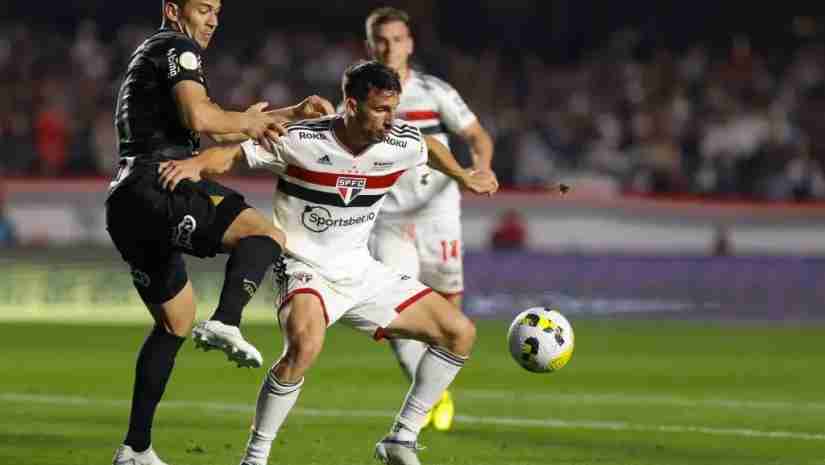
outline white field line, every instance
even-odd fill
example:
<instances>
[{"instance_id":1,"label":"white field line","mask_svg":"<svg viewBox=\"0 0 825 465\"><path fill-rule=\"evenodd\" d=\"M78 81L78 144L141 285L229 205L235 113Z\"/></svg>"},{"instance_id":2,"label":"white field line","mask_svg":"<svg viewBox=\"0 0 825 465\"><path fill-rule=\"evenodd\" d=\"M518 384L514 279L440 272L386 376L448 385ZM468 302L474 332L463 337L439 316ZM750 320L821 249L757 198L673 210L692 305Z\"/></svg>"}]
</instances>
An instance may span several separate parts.
<instances>
[{"instance_id":1,"label":"white field line","mask_svg":"<svg viewBox=\"0 0 825 465\"><path fill-rule=\"evenodd\" d=\"M459 389L460 396L471 399L512 401L522 402L529 401L539 402L548 401L556 403L583 404L637 404L641 405L650 404L679 407L716 407L742 409L825 410L825 402L805 402L742 400L710 398L704 399L694 399L681 397L648 395L637 395L617 393L594 394L548 393L530 393L487 390Z\"/></svg>"},{"instance_id":2,"label":"white field line","mask_svg":"<svg viewBox=\"0 0 825 465\"><path fill-rule=\"evenodd\" d=\"M680 433L695 433L711 435L825 441L825 434L816 433L781 431L770 431L740 428L723 428L702 426L637 424L624 422L594 421L574 421L550 419L535 419L486 416L477 416L457 415L456 420L460 423L542 428L547 429L577 429L623 431ZM23 403L68 406L83 406L128 408L129 402L125 400L106 400L72 396L48 395L36 395L17 393L0 393L0 402L9 403ZM303 416L316 417L350 418L355 417L392 419L396 412L372 410L317 409L295 408L294 414ZM242 404L215 402L175 401L165 401L162 408L187 409L197 409L209 412L227 412L254 413L253 404Z\"/></svg>"}]
</instances>

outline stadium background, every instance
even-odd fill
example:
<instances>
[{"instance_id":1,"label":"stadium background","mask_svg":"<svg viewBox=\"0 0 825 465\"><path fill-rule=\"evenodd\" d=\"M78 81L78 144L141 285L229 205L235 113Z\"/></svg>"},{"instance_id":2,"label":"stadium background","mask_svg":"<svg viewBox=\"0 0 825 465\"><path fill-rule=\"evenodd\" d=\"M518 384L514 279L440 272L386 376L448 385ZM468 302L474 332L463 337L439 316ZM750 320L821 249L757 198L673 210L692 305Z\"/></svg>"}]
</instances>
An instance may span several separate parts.
<instances>
[{"instance_id":1,"label":"stadium background","mask_svg":"<svg viewBox=\"0 0 825 465\"><path fill-rule=\"evenodd\" d=\"M822 463L821 347L825 294L825 54L823 17L796 14L789 8L722 2L671 3L519 0L474 2L394 1L414 15L417 65L455 85L497 142L494 166L506 189L492 199L467 198L464 205L467 287L466 310L480 322L482 341L476 371L467 370L464 429L481 439L497 436L521 444L502 419L518 415L520 396L563 406L535 419L529 441L565 463L583 463L580 453L598 463ZM99 362L127 374L148 319L102 226L103 194L116 157L111 113L119 75L131 51L158 23L159 2L85 1L11 2L0 15L0 324L6 384L0 386L0 408L15 413L0 425L0 437L20 444L0 450L4 463L53 464L63 446L44 448L42 457L25 453L39 443L36 428L78 420L70 405L107 383L82 377ZM262 98L280 106L315 92L337 102L339 73L362 54L363 17L378 1L245 2L225 2L222 23L205 60L213 99L228 107L242 108ZM500 344L508 318L530 305L558 305L584 336L570 366L549 381L518 372ZM223 260L189 261L203 318L218 298ZM272 338L271 292L261 292L246 315L268 358L277 357L279 340ZM61 328L67 322L96 348L63 361L74 369L62 387L41 387L56 374L54 362L64 343L77 347ZM239 169L228 181L268 212L271 180ZM123 424L124 405L112 404L111 427L98 435L114 442ZM640 438L625 448L599 435L635 429ZM365 347L357 339L341 334L331 342L340 354ZM29 363L26 354L43 335L60 335ZM241 378L242 402L252 402L257 373ZM384 353L382 373L396 389L403 383ZM539 457L511 458L502 448L500 463L548 463ZM218 463L189 446L186 463ZM547 189L562 180L574 188L564 199ZM485 379L483 370L502 371L513 384ZM215 368L209 356L188 354L202 370ZM344 376L327 367L342 362L333 352L318 371ZM128 399L126 380L117 389L105 399ZM569 448L544 443L546 429ZM190 399L183 380L171 398ZM720 439L733 436L742 442L726 450ZM96 446L77 446L89 457L96 457ZM497 405L493 392L513 394ZM456 153L466 161L466 148L456 141ZM628 356L635 374L620 371ZM101 346L111 359L95 359ZM81 433L66 431L70 443ZM82 453L69 463L86 463ZM348 400L329 403L340 410Z\"/></svg>"}]
</instances>

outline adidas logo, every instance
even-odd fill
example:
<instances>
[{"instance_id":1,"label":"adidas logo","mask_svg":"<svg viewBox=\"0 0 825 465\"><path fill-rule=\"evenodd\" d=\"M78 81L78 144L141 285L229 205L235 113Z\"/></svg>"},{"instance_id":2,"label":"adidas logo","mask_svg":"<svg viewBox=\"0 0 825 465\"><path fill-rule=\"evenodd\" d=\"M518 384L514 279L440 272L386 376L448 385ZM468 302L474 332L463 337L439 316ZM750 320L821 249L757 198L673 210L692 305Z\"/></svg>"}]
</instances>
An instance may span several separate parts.
<instances>
[{"instance_id":1,"label":"adidas logo","mask_svg":"<svg viewBox=\"0 0 825 465\"><path fill-rule=\"evenodd\" d=\"M329 155L324 155L317 160L317 163L325 165L332 165Z\"/></svg>"}]
</instances>

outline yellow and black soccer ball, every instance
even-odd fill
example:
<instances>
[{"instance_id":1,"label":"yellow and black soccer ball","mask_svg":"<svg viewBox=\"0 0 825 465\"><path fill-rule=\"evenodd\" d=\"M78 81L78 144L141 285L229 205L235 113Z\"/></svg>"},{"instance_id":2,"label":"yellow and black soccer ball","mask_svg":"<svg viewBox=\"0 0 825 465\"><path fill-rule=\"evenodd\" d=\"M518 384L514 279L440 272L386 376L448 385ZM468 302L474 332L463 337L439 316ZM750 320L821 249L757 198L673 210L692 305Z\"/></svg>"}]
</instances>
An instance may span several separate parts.
<instances>
[{"instance_id":1,"label":"yellow and black soccer ball","mask_svg":"<svg viewBox=\"0 0 825 465\"><path fill-rule=\"evenodd\" d=\"M543 373L558 371L566 365L572 356L575 339L573 329L569 321L559 311L542 307L535 307L525 310L516 316L510 326L507 337L510 352L514 360L524 368L532 372Z\"/></svg>"}]
</instances>

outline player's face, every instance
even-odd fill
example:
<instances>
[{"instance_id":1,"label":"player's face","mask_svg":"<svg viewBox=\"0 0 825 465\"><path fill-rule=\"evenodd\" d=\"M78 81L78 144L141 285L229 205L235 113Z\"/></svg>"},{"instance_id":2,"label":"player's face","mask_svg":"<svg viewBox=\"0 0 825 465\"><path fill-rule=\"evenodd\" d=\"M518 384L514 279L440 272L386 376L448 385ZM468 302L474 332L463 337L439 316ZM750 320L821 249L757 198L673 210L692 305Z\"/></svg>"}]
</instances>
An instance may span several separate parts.
<instances>
[{"instance_id":1,"label":"player's face","mask_svg":"<svg viewBox=\"0 0 825 465\"><path fill-rule=\"evenodd\" d=\"M370 53L374 59L398 71L406 69L410 55L413 53L413 40L408 27L403 21L392 21L374 27L368 45Z\"/></svg>"},{"instance_id":2,"label":"player's face","mask_svg":"<svg viewBox=\"0 0 825 465\"><path fill-rule=\"evenodd\" d=\"M218 25L218 18L221 8L221 0L189 0L181 10L179 14L178 22L185 33L198 43L205 50L208 46Z\"/></svg>"},{"instance_id":3,"label":"player's face","mask_svg":"<svg viewBox=\"0 0 825 465\"><path fill-rule=\"evenodd\" d=\"M395 112L399 104L399 94L392 91L372 89L370 92L366 101L362 102L354 102L354 119L357 127L362 134L364 138L372 143L377 143L383 141L387 136L392 127L392 122L395 116Z\"/></svg>"}]
</instances>

